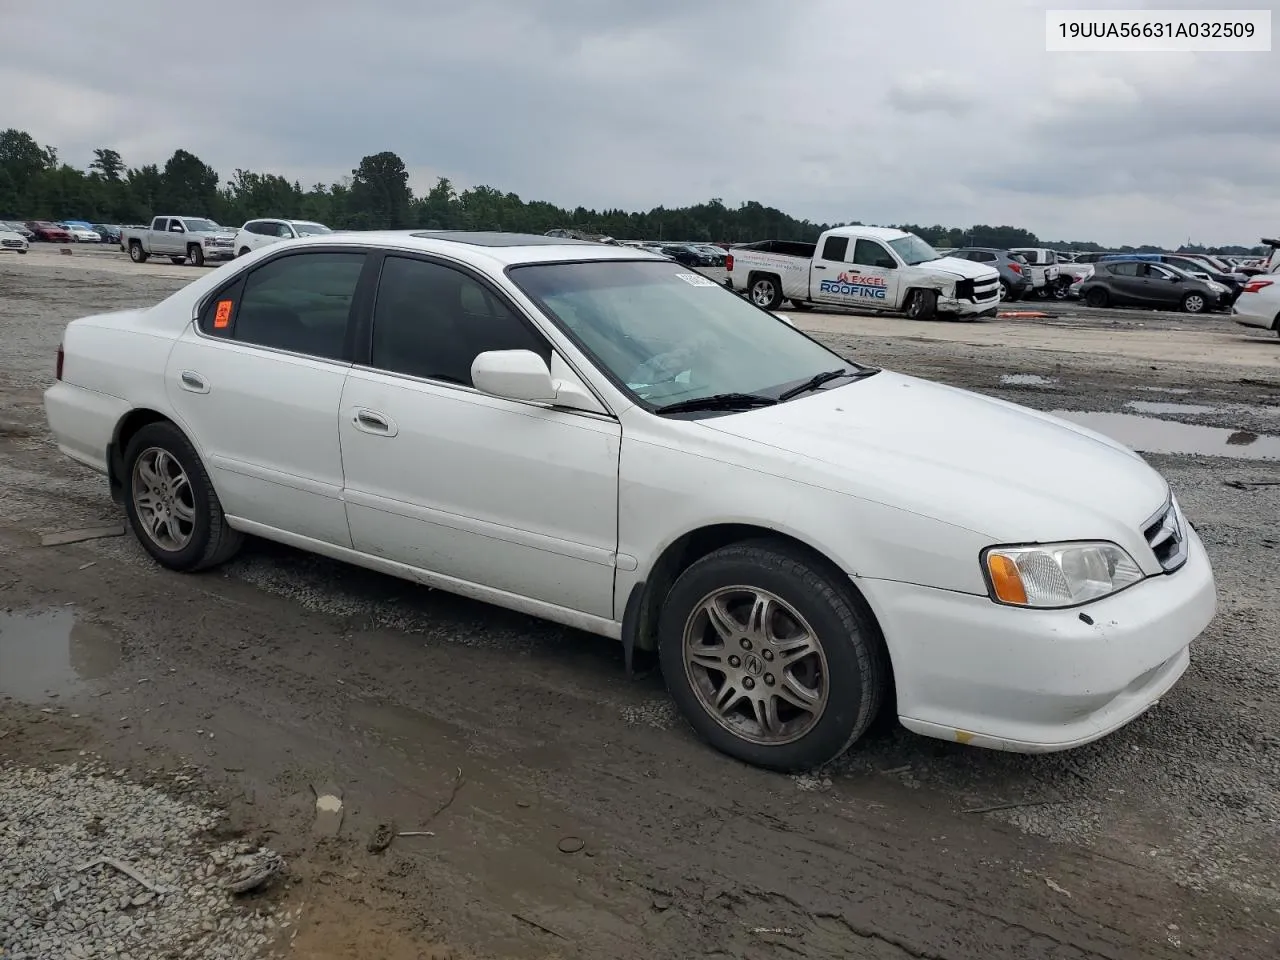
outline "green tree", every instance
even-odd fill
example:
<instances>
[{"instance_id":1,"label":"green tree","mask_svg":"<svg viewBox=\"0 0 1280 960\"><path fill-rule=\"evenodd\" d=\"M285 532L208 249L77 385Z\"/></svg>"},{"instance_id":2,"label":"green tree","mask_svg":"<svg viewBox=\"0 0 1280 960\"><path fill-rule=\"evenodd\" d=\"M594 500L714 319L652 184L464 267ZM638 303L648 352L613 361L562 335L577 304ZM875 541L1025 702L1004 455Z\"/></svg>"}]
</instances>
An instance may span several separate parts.
<instances>
[{"instance_id":1,"label":"green tree","mask_svg":"<svg viewBox=\"0 0 1280 960\"><path fill-rule=\"evenodd\" d=\"M161 176L159 195L157 199L162 213L198 215L210 215L219 205L218 185L219 177L215 170L184 149L178 149L165 164Z\"/></svg>"},{"instance_id":2,"label":"green tree","mask_svg":"<svg viewBox=\"0 0 1280 960\"><path fill-rule=\"evenodd\" d=\"M89 170L99 172L105 180L112 182L119 182L126 167L120 155L116 150L108 148L99 148L94 150L95 160L89 164Z\"/></svg>"},{"instance_id":3,"label":"green tree","mask_svg":"<svg viewBox=\"0 0 1280 960\"><path fill-rule=\"evenodd\" d=\"M410 226L410 214L412 195L408 183L408 172L402 159L393 152L384 151L363 158L357 168L353 170L348 203L349 217L359 225L368 229L398 229Z\"/></svg>"}]
</instances>

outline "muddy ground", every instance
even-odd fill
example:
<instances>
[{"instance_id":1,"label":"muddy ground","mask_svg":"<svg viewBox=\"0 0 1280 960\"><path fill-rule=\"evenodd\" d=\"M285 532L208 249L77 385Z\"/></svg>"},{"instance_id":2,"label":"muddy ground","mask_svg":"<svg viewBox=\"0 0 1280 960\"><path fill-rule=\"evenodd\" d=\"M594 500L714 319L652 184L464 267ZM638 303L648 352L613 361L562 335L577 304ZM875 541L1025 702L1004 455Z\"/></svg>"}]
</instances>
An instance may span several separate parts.
<instances>
[{"instance_id":1,"label":"muddy ground","mask_svg":"<svg viewBox=\"0 0 1280 960\"><path fill-rule=\"evenodd\" d=\"M127 536L41 548L41 534L121 521L102 480L62 458L49 442L40 405L63 323L88 312L153 303L197 274L196 268L133 265L109 251L60 258L43 252L0 260L0 611L0 764L53 765L87 749L132 776L194 762L227 809L227 830L269 843L288 858L292 882L271 895L302 910L291 955L329 960L477 957L688 958L1275 958L1280 930L1280 616L1277 544L1280 540L1280 338L1217 318L1048 305L1054 317L965 324L795 313L796 322L852 357L1047 409L1112 415L1096 424L1138 447L1167 475L1211 552L1220 590L1220 615L1194 649L1191 671L1158 708L1104 741L1067 754L1025 758L913 737L888 720L843 760L810 776L784 777L744 767L700 745L672 711L656 671L626 678L619 649L600 639L257 541L222 570L188 577L159 570ZM336 839L313 836L314 782L339 784L346 816ZM383 854L369 853L365 841L379 822L434 835L397 838Z\"/></svg>"}]
</instances>

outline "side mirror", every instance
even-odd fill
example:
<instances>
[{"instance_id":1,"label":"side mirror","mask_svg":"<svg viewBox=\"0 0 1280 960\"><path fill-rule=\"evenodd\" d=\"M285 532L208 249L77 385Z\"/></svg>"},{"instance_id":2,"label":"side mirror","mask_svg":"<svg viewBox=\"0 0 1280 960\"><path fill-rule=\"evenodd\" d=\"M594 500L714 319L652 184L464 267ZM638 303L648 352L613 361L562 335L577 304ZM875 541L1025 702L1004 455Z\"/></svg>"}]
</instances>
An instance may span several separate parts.
<instances>
[{"instance_id":1,"label":"side mirror","mask_svg":"<svg viewBox=\"0 0 1280 960\"><path fill-rule=\"evenodd\" d=\"M556 389L547 364L540 356L531 350L514 350L486 351L477 355L473 361L471 371L473 383L477 389L496 396L514 400L552 403L556 397Z\"/></svg>"},{"instance_id":2,"label":"side mirror","mask_svg":"<svg viewBox=\"0 0 1280 960\"><path fill-rule=\"evenodd\" d=\"M897 268L897 263L890 260L881 261L876 264L877 268L893 270Z\"/></svg>"},{"instance_id":3,"label":"side mirror","mask_svg":"<svg viewBox=\"0 0 1280 960\"><path fill-rule=\"evenodd\" d=\"M184 233L185 231L184 227L178 224L174 224L169 227L170 232L180 233Z\"/></svg>"}]
</instances>

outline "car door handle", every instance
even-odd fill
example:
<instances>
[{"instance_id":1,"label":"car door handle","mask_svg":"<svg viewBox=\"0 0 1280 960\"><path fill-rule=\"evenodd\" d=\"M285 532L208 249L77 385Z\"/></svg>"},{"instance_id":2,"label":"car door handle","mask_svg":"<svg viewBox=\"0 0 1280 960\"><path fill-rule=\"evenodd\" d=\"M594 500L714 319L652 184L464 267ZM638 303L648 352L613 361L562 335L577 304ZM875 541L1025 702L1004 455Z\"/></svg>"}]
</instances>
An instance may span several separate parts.
<instances>
[{"instance_id":1,"label":"car door handle","mask_svg":"<svg viewBox=\"0 0 1280 960\"><path fill-rule=\"evenodd\" d=\"M179 377L182 388L191 392L205 394L209 392L209 387L204 378L194 371L185 370L181 372Z\"/></svg>"},{"instance_id":2,"label":"car door handle","mask_svg":"<svg viewBox=\"0 0 1280 960\"><path fill-rule=\"evenodd\" d=\"M397 429L393 421L388 417L380 413L364 408L356 408L353 418L353 424L358 430L375 435L391 437L396 435Z\"/></svg>"},{"instance_id":3,"label":"car door handle","mask_svg":"<svg viewBox=\"0 0 1280 960\"><path fill-rule=\"evenodd\" d=\"M827 269L825 265L817 264L815 264L813 268L819 270L823 270Z\"/></svg>"}]
</instances>

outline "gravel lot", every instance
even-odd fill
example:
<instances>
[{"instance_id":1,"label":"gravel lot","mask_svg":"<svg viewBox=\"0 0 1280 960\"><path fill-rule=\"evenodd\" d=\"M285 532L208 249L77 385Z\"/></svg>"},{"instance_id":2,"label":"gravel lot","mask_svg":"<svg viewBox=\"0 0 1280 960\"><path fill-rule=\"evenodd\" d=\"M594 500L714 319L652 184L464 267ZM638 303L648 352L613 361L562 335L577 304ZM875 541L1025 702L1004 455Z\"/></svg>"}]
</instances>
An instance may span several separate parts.
<instances>
[{"instance_id":1,"label":"gravel lot","mask_svg":"<svg viewBox=\"0 0 1280 960\"><path fill-rule=\"evenodd\" d=\"M1280 338L1217 318L1018 303L1054 316L966 324L795 312L795 322L854 358L1080 417L1142 450L1167 477L1207 544L1219 582L1219 617L1193 649L1192 669L1161 706L1100 744L1043 758L995 754L915 737L887 722L844 760L808 777L781 777L742 767L698 744L670 707L656 673L626 679L619 650L595 638L278 547L254 542L227 568L192 578L161 572L127 536L40 548L40 534L121 522L102 481L57 455L45 431L40 403L63 323L81 314L153 303L197 274L196 268L132 264L110 249L61 257L42 250L0 260L0 775L0 956L104 955L254 957L279 949L304 958L583 957L1275 958L1280 916L1280 575ZM287 879L245 899L199 881L207 865L266 845L287 859ZM138 886L106 866L76 874L74 866L112 856L185 892L120 909ZM345 816L337 837L314 834L315 782L341 786ZM22 931L72 875L82 884L38 939ZM203 954L174 936L206 922L237 933ZM378 824L434 835L396 838L382 854L366 848ZM118 833L84 836L94 818L121 825Z\"/></svg>"}]
</instances>

